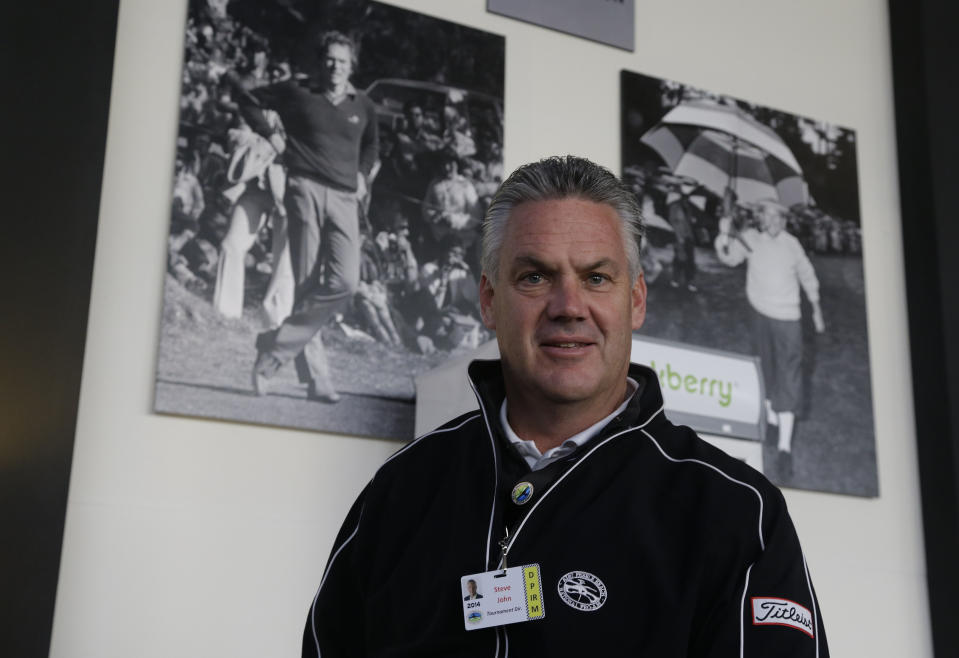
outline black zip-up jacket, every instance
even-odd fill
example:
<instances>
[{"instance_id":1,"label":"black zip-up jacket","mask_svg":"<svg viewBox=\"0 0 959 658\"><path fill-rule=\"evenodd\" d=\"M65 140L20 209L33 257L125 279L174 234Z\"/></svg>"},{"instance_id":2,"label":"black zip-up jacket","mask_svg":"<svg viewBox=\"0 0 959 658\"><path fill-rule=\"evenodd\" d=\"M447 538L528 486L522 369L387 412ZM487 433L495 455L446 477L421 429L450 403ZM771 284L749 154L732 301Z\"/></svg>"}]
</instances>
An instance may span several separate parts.
<instances>
[{"instance_id":1,"label":"black zip-up jacket","mask_svg":"<svg viewBox=\"0 0 959 658\"><path fill-rule=\"evenodd\" d=\"M781 493L759 473L699 439L690 428L674 426L664 417L662 396L653 370L632 364L629 373L641 385L624 412L563 461L550 487L534 493L521 526L509 535L508 565L540 564L545 619L466 632L460 577L498 568L505 526L512 520L510 489L530 471L503 435L497 417L504 393L499 361L475 361L469 375L481 407L404 446L381 467L354 504L338 536L305 627L303 656L473 656L487 658L511 656L786 657L828 658L822 620L805 561ZM600 607L585 611L562 602L559 581L572 571L586 572L606 587Z\"/></svg>"}]
</instances>

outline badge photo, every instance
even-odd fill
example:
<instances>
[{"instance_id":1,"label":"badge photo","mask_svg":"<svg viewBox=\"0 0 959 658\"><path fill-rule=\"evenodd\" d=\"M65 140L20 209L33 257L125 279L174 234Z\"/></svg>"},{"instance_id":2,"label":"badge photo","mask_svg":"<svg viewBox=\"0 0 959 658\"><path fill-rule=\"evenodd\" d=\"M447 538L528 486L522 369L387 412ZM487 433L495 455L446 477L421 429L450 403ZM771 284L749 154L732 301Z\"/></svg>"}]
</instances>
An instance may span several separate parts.
<instances>
[{"instance_id":1,"label":"badge photo","mask_svg":"<svg viewBox=\"0 0 959 658\"><path fill-rule=\"evenodd\" d=\"M460 580L460 586L463 597L463 611L466 630L470 630L540 620L545 616L542 593L542 582L540 574L539 565L534 563L518 567L513 567L463 576Z\"/></svg>"}]
</instances>

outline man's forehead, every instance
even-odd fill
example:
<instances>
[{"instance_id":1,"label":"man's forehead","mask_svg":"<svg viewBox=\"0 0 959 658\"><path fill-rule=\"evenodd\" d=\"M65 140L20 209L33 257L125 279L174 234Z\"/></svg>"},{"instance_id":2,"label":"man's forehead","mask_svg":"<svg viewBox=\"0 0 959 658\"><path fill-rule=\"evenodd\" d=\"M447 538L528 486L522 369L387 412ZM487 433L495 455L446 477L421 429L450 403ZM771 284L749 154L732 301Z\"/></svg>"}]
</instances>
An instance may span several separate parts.
<instances>
[{"instance_id":1,"label":"man's forehead","mask_svg":"<svg viewBox=\"0 0 959 658\"><path fill-rule=\"evenodd\" d=\"M627 266L625 248L620 221L614 209L608 206L578 199L569 204L562 200L529 202L516 206L510 216L500 256L502 265L511 269L529 266L553 269L567 263L578 270L604 268L616 270Z\"/></svg>"},{"instance_id":2,"label":"man's forehead","mask_svg":"<svg viewBox=\"0 0 959 658\"><path fill-rule=\"evenodd\" d=\"M533 249L550 247L558 244L581 245L584 249L614 246L623 248L622 223L615 209L611 206L576 197L564 198L522 202L511 210L506 227L506 243Z\"/></svg>"},{"instance_id":3,"label":"man's forehead","mask_svg":"<svg viewBox=\"0 0 959 658\"><path fill-rule=\"evenodd\" d=\"M767 214L784 215L788 214L788 209L777 201L767 200L763 200L758 203L759 209L763 212Z\"/></svg>"},{"instance_id":4,"label":"man's forehead","mask_svg":"<svg viewBox=\"0 0 959 658\"><path fill-rule=\"evenodd\" d=\"M558 270L568 265L575 271L584 272L607 272L613 274L617 273L628 265L622 259L605 255L603 251L580 250L564 255L533 250L517 250L504 265L510 270L514 271L529 268L547 271Z\"/></svg>"},{"instance_id":5,"label":"man's forehead","mask_svg":"<svg viewBox=\"0 0 959 658\"><path fill-rule=\"evenodd\" d=\"M349 45L340 43L330 43L327 48L325 53L327 57L335 59L349 59L352 55L352 50Z\"/></svg>"}]
</instances>

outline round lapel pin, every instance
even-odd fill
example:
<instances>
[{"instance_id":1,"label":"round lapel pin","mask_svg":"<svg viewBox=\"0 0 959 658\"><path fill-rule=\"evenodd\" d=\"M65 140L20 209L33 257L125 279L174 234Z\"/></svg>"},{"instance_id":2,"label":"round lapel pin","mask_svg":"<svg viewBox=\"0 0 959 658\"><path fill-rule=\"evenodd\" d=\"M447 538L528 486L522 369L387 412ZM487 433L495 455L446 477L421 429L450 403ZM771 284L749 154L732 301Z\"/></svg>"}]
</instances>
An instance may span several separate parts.
<instances>
[{"instance_id":1,"label":"round lapel pin","mask_svg":"<svg viewBox=\"0 0 959 658\"><path fill-rule=\"evenodd\" d=\"M515 485L511 493L511 498L514 504L519 505L523 505L531 499L534 489L532 484L526 480Z\"/></svg>"}]
</instances>

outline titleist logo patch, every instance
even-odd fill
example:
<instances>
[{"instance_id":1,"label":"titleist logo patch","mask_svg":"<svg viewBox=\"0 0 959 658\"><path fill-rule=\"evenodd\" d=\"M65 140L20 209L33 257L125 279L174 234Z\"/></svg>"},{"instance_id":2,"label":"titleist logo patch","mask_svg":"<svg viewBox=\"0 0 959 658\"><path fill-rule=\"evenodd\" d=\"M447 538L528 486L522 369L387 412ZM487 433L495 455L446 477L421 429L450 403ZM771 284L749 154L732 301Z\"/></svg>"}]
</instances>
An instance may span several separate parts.
<instances>
[{"instance_id":1,"label":"titleist logo patch","mask_svg":"<svg viewBox=\"0 0 959 658\"><path fill-rule=\"evenodd\" d=\"M787 599L767 597L752 597L753 625L780 625L795 628L814 638L814 630L812 616L809 610L803 606Z\"/></svg>"}]
</instances>

